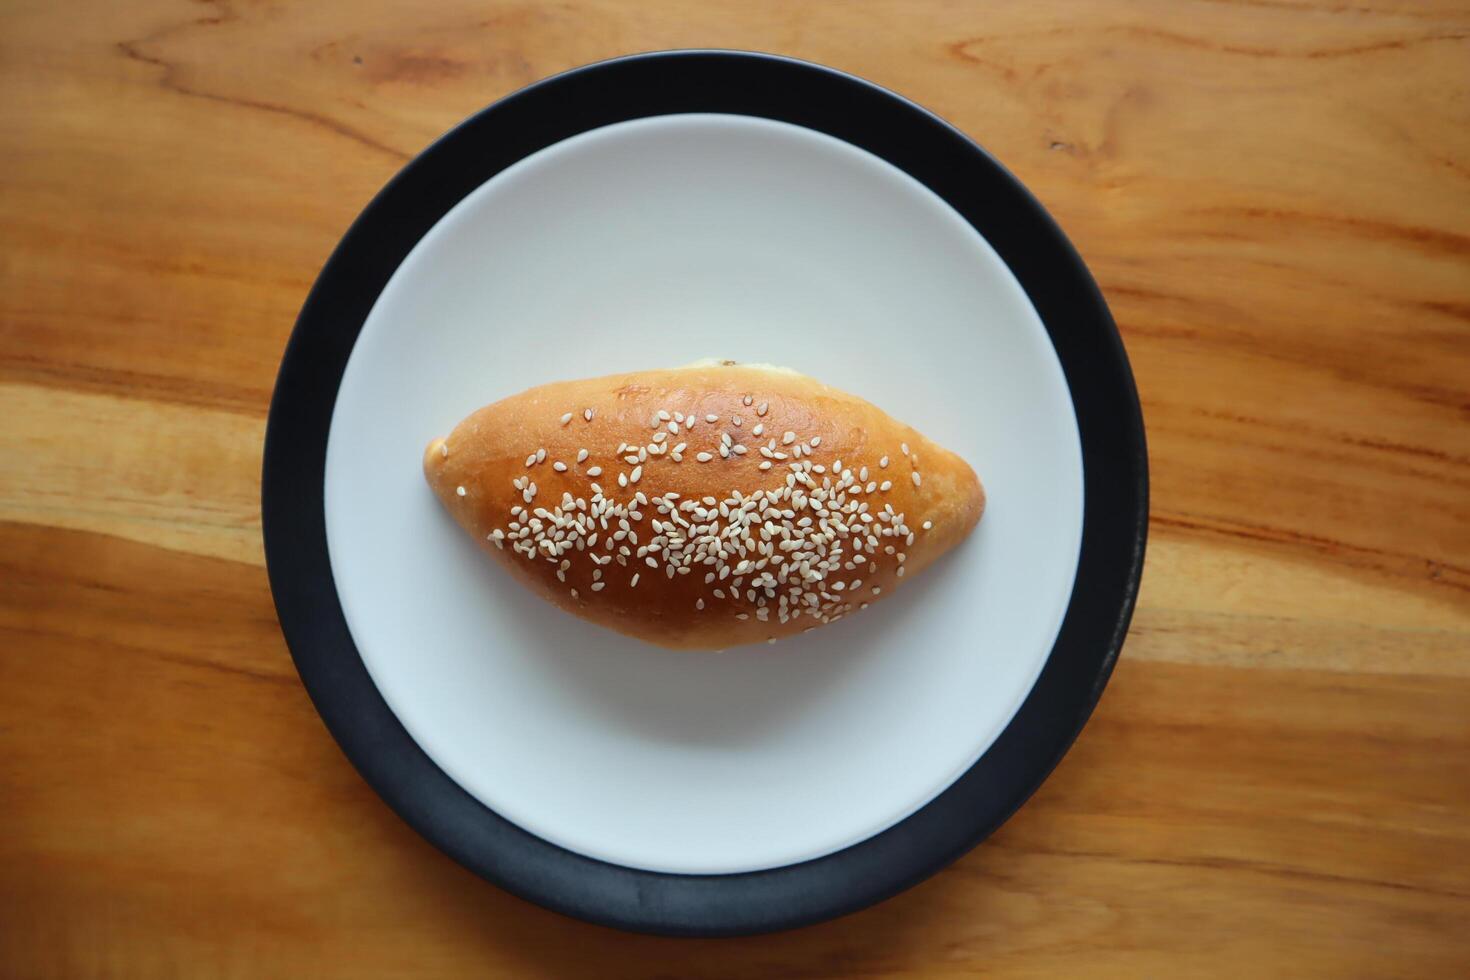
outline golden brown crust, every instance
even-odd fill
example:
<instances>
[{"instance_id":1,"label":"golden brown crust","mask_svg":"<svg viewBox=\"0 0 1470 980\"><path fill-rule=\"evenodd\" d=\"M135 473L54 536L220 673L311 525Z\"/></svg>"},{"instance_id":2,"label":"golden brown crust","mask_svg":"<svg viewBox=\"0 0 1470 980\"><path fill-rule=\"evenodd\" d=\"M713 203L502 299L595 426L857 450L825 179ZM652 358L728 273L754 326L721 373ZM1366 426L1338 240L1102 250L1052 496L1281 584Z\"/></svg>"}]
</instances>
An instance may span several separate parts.
<instances>
[{"instance_id":1,"label":"golden brown crust","mask_svg":"<svg viewBox=\"0 0 1470 980\"><path fill-rule=\"evenodd\" d=\"M963 460L859 398L795 373L732 364L634 373L541 386L478 410L426 450L423 469L429 483L459 524L534 591L576 615L665 647L713 649L780 638L837 618L885 595L965 537L980 518L985 498L976 475ZM849 475L830 472L838 460Z\"/></svg>"}]
</instances>

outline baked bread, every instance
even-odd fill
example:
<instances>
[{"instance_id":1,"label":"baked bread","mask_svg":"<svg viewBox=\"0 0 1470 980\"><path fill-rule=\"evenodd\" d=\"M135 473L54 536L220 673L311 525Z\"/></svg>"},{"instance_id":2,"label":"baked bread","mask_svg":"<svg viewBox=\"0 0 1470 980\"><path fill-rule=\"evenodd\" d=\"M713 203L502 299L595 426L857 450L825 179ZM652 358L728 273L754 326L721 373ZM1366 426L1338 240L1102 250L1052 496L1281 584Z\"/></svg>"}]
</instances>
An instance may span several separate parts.
<instances>
[{"instance_id":1,"label":"baked bread","mask_svg":"<svg viewBox=\"0 0 1470 980\"><path fill-rule=\"evenodd\" d=\"M427 448L423 462L426 479L456 521L528 587L570 613L666 648L715 649L776 639L832 622L879 599L963 539L981 518L984 492L969 464L867 402L790 370L722 362L543 385L482 408Z\"/></svg>"}]
</instances>

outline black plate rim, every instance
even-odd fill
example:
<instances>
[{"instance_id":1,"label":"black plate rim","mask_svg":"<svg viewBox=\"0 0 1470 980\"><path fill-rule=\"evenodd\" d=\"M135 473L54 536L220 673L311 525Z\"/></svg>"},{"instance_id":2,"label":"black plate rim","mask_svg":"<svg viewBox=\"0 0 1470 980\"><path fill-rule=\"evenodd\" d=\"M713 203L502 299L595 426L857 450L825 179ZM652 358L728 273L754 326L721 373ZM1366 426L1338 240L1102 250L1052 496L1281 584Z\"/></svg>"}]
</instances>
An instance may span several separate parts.
<instances>
[{"instance_id":1,"label":"black plate rim","mask_svg":"<svg viewBox=\"0 0 1470 980\"><path fill-rule=\"evenodd\" d=\"M360 214L329 258L301 310L284 354L270 406L262 469L262 520L268 573L280 623L301 679L330 733L360 774L403 820L456 861L515 895L570 916L631 931L680 936L731 936L788 929L854 912L911 887L963 855L1008 819L1054 769L1086 723L1113 670L1132 616L1142 572L1148 525L1148 465L1142 414L1129 362L1102 293L1062 230L1021 182L971 139L932 113L873 83L827 67L772 54L723 50L677 50L638 54L591 64L537 82L487 107L445 134L400 170ZM470 190L529 153L587 129L635 118L681 112L730 112L787 121L832 135L873 152L930 187L981 232L1011 268L1032 301L1059 355L1077 416L1084 458L1084 525L1077 574L1064 622L1045 666L1018 712L990 749L948 789L906 819L849 848L797 865L730 875L680 875L626 868L571 852L520 829L469 795L432 762L393 715L361 662L341 610L327 552L323 488L326 443L336 394L356 337L388 278L422 235Z\"/></svg>"}]
</instances>

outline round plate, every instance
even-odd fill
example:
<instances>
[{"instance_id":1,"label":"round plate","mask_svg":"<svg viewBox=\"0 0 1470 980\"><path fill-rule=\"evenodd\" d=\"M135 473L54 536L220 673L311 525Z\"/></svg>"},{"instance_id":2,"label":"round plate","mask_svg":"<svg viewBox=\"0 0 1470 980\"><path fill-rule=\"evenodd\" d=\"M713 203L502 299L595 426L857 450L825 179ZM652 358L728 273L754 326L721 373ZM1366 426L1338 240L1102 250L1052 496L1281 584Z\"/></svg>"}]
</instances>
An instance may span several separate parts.
<instances>
[{"instance_id":1,"label":"round plate","mask_svg":"<svg viewBox=\"0 0 1470 980\"><path fill-rule=\"evenodd\" d=\"M279 615L299 670L328 727L369 782L411 825L467 866L525 898L604 924L675 934L731 934L789 927L861 908L927 876L987 835L1039 785L1084 723L1116 659L1137 589L1146 527L1146 457L1139 409L1125 355L1097 288L1061 233L1017 181L961 134L895 95L827 69L763 55L677 51L605 62L536 84L468 120L409 165L361 215L325 268L304 308L282 366L268 428L263 495L267 557ZM546 381L682 363L707 356L782 363L869 398L973 462L990 500L981 528L941 564L868 612L776 646L709 656L656 650L527 601L442 512L418 473L421 448L479 405Z\"/></svg>"}]
</instances>

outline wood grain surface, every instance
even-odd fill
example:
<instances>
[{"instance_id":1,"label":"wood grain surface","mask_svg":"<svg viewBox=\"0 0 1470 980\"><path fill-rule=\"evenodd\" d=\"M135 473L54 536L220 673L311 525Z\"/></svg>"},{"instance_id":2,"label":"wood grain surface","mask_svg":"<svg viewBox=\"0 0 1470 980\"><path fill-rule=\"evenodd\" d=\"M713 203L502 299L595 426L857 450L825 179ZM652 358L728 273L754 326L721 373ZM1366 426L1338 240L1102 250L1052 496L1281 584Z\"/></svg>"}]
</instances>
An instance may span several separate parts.
<instances>
[{"instance_id":1,"label":"wood grain surface","mask_svg":"<svg viewBox=\"0 0 1470 980\"><path fill-rule=\"evenodd\" d=\"M683 0L240 2L9 0L0 7L0 833L0 974L7 977L472 976L1466 976L1470 954L1470 4L1387 0L1276 0L1061 3L868 2L693 4ZM870 911L801 931L737 941L663 941L586 926L519 902L463 871L401 824L357 777L314 715L279 634L262 564L258 503L261 438L275 370L295 314L324 259L356 213L408 158L460 118L534 78L609 55L678 46L761 48L828 63L912 96L976 137L1029 184L1072 237L1104 287L1133 359L1149 428L1155 508L1142 598L1124 656L1094 719L1052 779L991 841L927 883Z\"/></svg>"}]
</instances>

